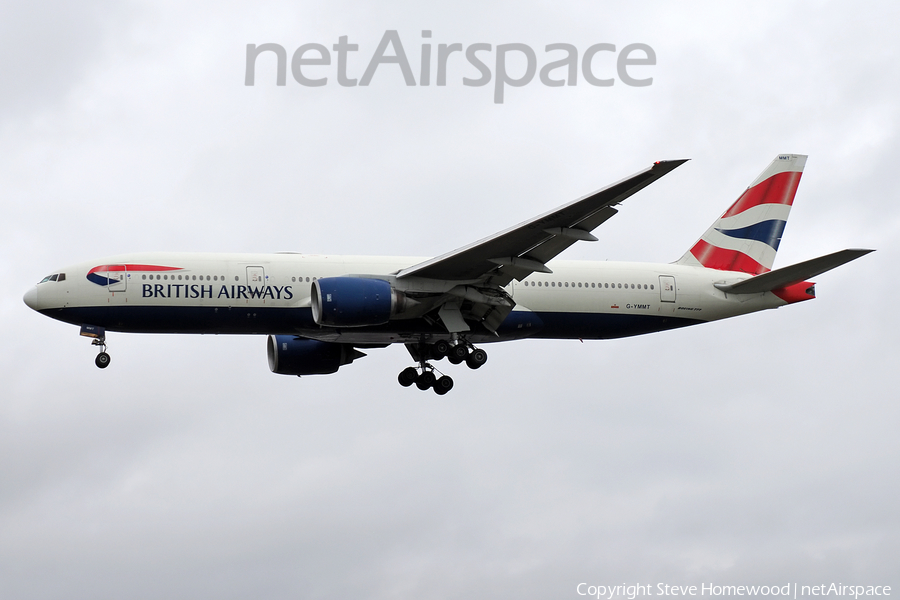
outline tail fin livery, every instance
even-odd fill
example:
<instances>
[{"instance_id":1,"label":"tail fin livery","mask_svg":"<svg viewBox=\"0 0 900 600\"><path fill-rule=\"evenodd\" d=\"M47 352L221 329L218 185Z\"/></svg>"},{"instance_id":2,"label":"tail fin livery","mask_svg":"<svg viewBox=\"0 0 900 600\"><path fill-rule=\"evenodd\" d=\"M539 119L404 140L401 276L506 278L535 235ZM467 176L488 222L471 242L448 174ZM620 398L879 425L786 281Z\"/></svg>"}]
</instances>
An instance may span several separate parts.
<instances>
[{"instance_id":1,"label":"tail fin livery","mask_svg":"<svg viewBox=\"0 0 900 600\"><path fill-rule=\"evenodd\" d=\"M757 275L771 270L807 157L806 155L779 154L734 203L676 263L699 266L718 270L739 271Z\"/></svg>"}]
</instances>

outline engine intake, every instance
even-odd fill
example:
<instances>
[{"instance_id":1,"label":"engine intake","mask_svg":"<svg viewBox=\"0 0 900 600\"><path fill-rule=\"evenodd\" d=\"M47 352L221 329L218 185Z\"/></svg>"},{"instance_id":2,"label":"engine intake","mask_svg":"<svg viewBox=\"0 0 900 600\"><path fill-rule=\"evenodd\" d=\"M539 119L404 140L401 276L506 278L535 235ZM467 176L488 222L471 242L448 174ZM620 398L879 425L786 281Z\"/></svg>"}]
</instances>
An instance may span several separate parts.
<instances>
[{"instance_id":1,"label":"engine intake","mask_svg":"<svg viewBox=\"0 0 900 600\"><path fill-rule=\"evenodd\" d=\"M269 335L267 343L267 353L269 368L273 373L297 376L334 373L342 366L350 363L357 358L365 356L365 354L355 349L351 345L299 338L289 335Z\"/></svg>"},{"instance_id":2,"label":"engine intake","mask_svg":"<svg viewBox=\"0 0 900 600\"><path fill-rule=\"evenodd\" d=\"M311 290L311 303L313 320L320 325L339 327L356 327L385 324L391 317L405 310L412 301L403 293L393 289L389 282L383 280L353 277L320 278L313 282Z\"/></svg>"}]
</instances>

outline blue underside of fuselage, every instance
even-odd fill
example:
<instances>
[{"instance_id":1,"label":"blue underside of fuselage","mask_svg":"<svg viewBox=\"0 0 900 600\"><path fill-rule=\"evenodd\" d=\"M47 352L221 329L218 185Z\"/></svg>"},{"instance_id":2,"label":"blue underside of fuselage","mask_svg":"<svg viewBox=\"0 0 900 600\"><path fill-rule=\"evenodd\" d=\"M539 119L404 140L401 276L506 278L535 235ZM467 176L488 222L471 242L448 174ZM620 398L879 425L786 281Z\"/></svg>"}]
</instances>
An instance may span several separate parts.
<instances>
[{"instance_id":1,"label":"blue underside of fuselage","mask_svg":"<svg viewBox=\"0 0 900 600\"><path fill-rule=\"evenodd\" d=\"M127 307L94 307L49 309L40 312L52 318L76 325L90 324L112 331L135 333L223 334L268 334L303 335L304 330L321 334L330 330L314 324L310 308L164 307L131 306ZM704 322L696 319L636 314L541 312L513 311L502 323L495 336L478 324L469 335L485 336L484 341L499 341L526 338L575 339L608 339L632 336L688 326ZM430 323L423 319L395 320L383 325L340 329L335 331L400 337L429 336L444 337L448 332L438 323Z\"/></svg>"}]
</instances>

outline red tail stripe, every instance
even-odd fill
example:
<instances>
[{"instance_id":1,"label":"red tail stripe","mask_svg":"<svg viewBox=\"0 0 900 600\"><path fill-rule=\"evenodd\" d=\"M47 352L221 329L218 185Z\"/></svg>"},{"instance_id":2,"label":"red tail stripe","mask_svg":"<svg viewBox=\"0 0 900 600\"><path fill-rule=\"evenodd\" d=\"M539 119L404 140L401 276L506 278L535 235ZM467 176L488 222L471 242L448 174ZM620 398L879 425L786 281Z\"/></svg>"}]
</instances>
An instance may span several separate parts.
<instances>
[{"instance_id":1,"label":"red tail stripe","mask_svg":"<svg viewBox=\"0 0 900 600\"><path fill-rule=\"evenodd\" d=\"M763 204L781 204L792 205L793 200L802 174L801 172L782 172L774 175L754 186L747 189L722 217L730 217L741 213L750 208Z\"/></svg>"},{"instance_id":2,"label":"red tail stripe","mask_svg":"<svg viewBox=\"0 0 900 600\"><path fill-rule=\"evenodd\" d=\"M757 275L771 270L762 265L744 253L734 250L720 248L712 245L701 239L691 248L691 253L704 267L718 270L739 271Z\"/></svg>"}]
</instances>

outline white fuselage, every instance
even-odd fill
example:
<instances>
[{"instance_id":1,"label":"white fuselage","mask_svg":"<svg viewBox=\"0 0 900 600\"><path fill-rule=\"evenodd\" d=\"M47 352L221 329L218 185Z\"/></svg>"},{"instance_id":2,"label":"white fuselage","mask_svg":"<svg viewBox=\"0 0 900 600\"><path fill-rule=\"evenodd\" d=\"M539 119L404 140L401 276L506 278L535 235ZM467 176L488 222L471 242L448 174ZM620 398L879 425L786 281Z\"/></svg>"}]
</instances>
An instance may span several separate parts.
<instances>
[{"instance_id":1,"label":"white fuselage","mask_svg":"<svg viewBox=\"0 0 900 600\"><path fill-rule=\"evenodd\" d=\"M56 319L79 325L94 325L112 331L160 333L288 334L344 343L375 344L440 339L449 336L439 322L399 315L384 325L333 329L315 324L310 309L311 283L316 279L349 275L383 278L426 259L413 257L379 257L291 254L148 253L116 256L73 265L57 271L55 279L42 282L26 294L26 304ZM641 334L730 317L788 304L773 293L730 295L715 288L714 283L733 283L750 277L746 274L675 264L575 261L552 261L550 274L535 273L504 288L517 304L496 333L473 330L467 337L482 342L528 337L602 339ZM391 281L407 292L440 292L444 283L414 278Z\"/></svg>"}]
</instances>

